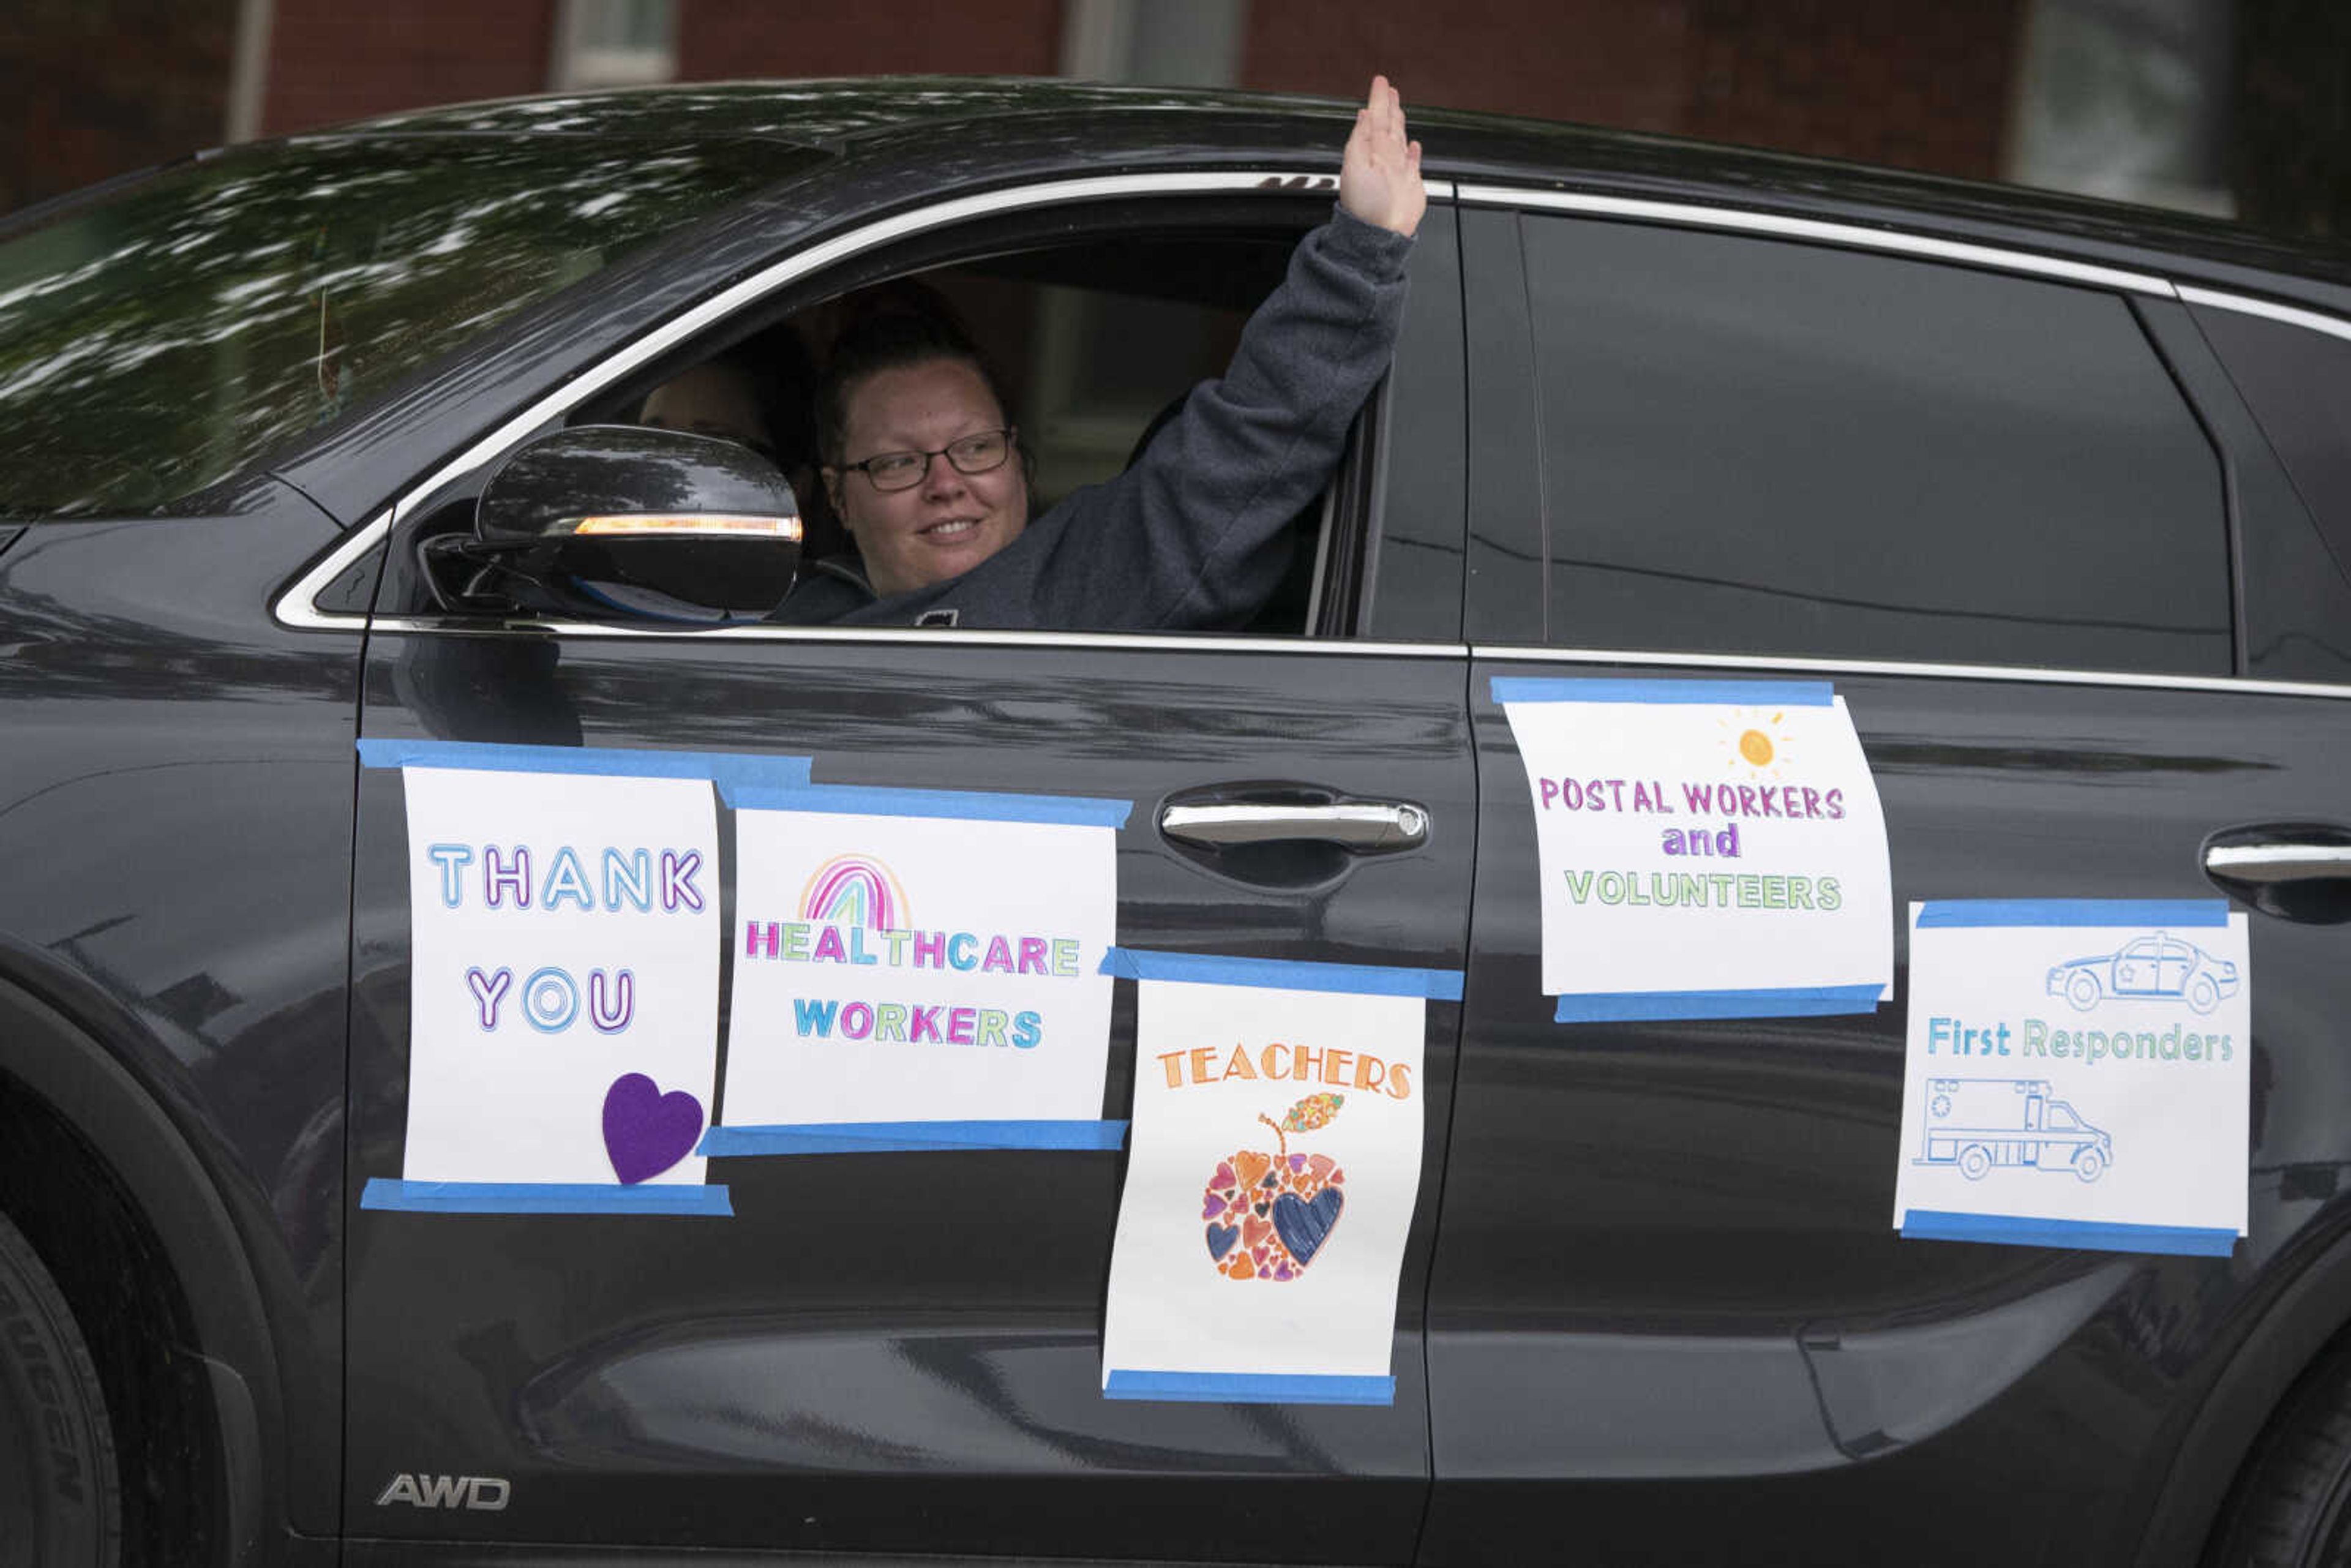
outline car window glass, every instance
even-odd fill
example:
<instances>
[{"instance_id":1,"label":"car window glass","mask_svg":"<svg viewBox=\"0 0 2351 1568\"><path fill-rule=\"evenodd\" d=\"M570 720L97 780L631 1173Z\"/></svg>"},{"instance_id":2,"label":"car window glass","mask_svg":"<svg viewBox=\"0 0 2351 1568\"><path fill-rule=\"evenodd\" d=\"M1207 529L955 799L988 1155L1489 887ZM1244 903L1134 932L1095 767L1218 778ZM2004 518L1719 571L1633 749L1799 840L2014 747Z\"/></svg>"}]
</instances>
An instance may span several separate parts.
<instances>
[{"instance_id":1,"label":"car window glass","mask_svg":"<svg viewBox=\"0 0 2351 1568\"><path fill-rule=\"evenodd\" d=\"M352 137L245 150L171 171L0 242L0 515L122 513L164 509L491 328L523 306L596 271L644 241L820 156L768 144L650 145L617 141L586 152L566 139Z\"/></svg>"},{"instance_id":2,"label":"car window glass","mask_svg":"<svg viewBox=\"0 0 2351 1568\"><path fill-rule=\"evenodd\" d=\"M1584 646L2225 673L2231 664L2225 519L2218 460L2124 301L2103 292L1926 263L1687 230L1528 216L1521 228L1536 348L1551 643Z\"/></svg>"},{"instance_id":3,"label":"car window glass","mask_svg":"<svg viewBox=\"0 0 2351 1568\"><path fill-rule=\"evenodd\" d=\"M2254 413L2325 540L2339 570L2351 576L2351 340L2236 310L2192 306L2194 317Z\"/></svg>"},{"instance_id":4,"label":"car window glass","mask_svg":"<svg viewBox=\"0 0 2351 1568\"><path fill-rule=\"evenodd\" d=\"M834 516L820 477L815 402L830 345L845 324L874 313L941 312L984 354L1005 397L1029 472L1032 512L1041 512L1081 487L1118 477L1177 412L1196 384L1224 372L1251 310L1280 284L1301 231L1262 226L1228 233L1140 232L1078 237L1058 245L1013 248L873 280L812 301L747 333L739 323L719 332L724 349L662 368L652 383L631 382L581 408L571 423L661 421L647 396L656 388L680 388L715 363L757 392L745 402L800 502L809 563L846 555L852 544ZM1297 515L1290 570L1247 631L1256 633L1304 632L1314 591L1323 507L1318 501Z\"/></svg>"}]
</instances>

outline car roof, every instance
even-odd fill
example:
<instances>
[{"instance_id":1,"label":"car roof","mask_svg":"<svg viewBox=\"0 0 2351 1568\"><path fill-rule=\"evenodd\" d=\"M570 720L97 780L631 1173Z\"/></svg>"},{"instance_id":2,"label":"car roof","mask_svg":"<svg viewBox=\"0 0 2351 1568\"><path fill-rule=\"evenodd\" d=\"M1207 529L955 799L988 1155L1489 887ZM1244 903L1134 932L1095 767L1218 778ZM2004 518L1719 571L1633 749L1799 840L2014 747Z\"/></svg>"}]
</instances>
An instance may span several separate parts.
<instances>
[{"instance_id":1,"label":"car roof","mask_svg":"<svg viewBox=\"0 0 2351 1568\"><path fill-rule=\"evenodd\" d=\"M900 77L692 84L535 96L398 112L296 138L471 134L635 141L758 140L850 155L946 131L979 132L1008 162L1110 161L1207 152L1296 157L1324 168L1354 106L1341 99L1223 90L1092 84L1049 78ZM1604 191L1664 200L1746 204L1868 222L1921 220L1942 231L2010 241L2030 231L2063 246L2108 255L2129 249L2266 271L2325 286L2314 303L2351 309L2351 261L2304 243L2223 220L2017 186L1715 144L1666 135L1415 106L1408 110L1433 178Z\"/></svg>"}]
</instances>

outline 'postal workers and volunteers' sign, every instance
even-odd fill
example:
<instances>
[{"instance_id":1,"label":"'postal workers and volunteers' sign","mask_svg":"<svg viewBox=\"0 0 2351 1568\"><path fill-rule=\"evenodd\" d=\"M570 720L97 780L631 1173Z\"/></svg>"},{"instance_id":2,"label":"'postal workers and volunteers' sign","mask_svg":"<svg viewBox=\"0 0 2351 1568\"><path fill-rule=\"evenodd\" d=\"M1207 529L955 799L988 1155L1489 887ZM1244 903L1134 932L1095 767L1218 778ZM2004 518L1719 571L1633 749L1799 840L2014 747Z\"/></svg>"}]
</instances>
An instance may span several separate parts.
<instances>
[{"instance_id":1,"label":"'postal workers and volunteers' sign","mask_svg":"<svg viewBox=\"0 0 2351 1568\"><path fill-rule=\"evenodd\" d=\"M1115 834L1131 810L1126 800L933 790L818 786L737 791L737 919L722 1124L705 1142L705 1154L815 1153L895 1148L1118 1146L1125 1124L1102 1119L1112 981L1099 967L1116 934Z\"/></svg>"},{"instance_id":2,"label":"'postal workers and volunteers' sign","mask_svg":"<svg viewBox=\"0 0 2351 1568\"><path fill-rule=\"evenodd\" d=\"M1460 998L1460 972L1255 960L1119 949L1111 967L1137 979L1137 1050L1133 1134L1112 1260L1102 1360L1106 1398L1231 1403L1392 1404L1395 1308L1403 1254L1420 1181L1426 1084L1422 1071L1426 999Z\"/></svg>"},{"instance_id":3,"label":"'postal workers and volunteers' sign","mask_svg":"<svg viewBox=\"0 0 2351 1568\"><path fill-rule=\"evenodd\" d=\"M1904 1236L2121 1250L2226 1255L2246 1228L2251 1043L2247 920L2219 899L2153 902L2079 900L1944 901L1911 904L1910 998L1902 1128L1893 1222Z\"/></svg>"},{"instance_id":4,"label":"'postal workers and volunteers' sign","mask_svg":"<svg viewBox=\"0 0 2351 1568\"><path fill-rule=\"evenodd\" d=\"M1542 929L1541 982L1561 1022L1673 1018L1728 1018L1869 1012L1891 992L1893 929L1886 837L1875 784L1843 700L1825 683L1494 678L1493 697L1505 710L1527 771L1536 818Z\"/></svg>"}]
</instances>

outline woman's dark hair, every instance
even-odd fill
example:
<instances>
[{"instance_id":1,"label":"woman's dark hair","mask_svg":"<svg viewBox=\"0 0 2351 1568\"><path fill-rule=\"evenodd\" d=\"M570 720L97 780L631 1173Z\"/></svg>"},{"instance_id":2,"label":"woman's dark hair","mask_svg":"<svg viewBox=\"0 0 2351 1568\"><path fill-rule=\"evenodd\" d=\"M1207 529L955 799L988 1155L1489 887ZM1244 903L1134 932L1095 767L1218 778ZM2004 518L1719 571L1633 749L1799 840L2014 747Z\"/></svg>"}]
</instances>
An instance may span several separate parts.
<instances>
[{"instance_id":1,"label":"woman's dark hair","mask_svg":"<svg viewBox=\"0 0 2351 1568\"><path fill-rule=\"evenodd\" d=\"M975 370L1009 421L1009 407L1001 381L944 298L923 285L904 284L872 300L841 328L831 346L814 401L820 461L837 466L845 457L846 418L849 398L859 384L874 374L942 360L966 362Z\"/></svg>"}]
</instances>

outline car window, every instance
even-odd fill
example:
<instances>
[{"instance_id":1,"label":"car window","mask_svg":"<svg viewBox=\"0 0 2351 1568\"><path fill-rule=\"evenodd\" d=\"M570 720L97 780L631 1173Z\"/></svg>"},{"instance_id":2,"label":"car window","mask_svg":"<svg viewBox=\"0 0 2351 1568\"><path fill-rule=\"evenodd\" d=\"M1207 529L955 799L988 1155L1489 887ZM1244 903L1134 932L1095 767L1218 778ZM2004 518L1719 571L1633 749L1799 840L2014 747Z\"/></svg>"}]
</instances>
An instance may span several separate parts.
<instances>
[{"instance_id":1,"label":"car window","mask_svg":"<svg viewBox=\"0 0 2351 1568\"><path fill-rule=\"evenodd\" d=\"M2254 418L2283 477L2262 490L2247 483L2242 512L2248 671L2258 675L2342 683L2351 672L2351 340L2304 326L2202 303L2191 303L2192 319ZM2278 489L2288 489L2282 504L2268 500Z\"/></svg>"},{"instance_id":2,"label":"car window","mask_svg":"<svg viewBox=\"0 0 2351 1568\"><path fill-rule=\"evenodd\" d=\"M2218 458L2124 300L2101 291L1910 260L1689 230L1529 215L1520 220L1534 336L1547 559L1546 638L1556 644L2226 674L2231 660L2225 512Z\"/></svg>"},{"instance_id":3,"label":"car window","mask_svg":"<svg viewBox=\"0 0 2351 1568\"><path fill-rule=\"evenodd\" d=\"M255 148L182 166L0 241L0 516L152 512L236 472L257 456L380 391L542 297L593 273L636 246L821 155L768 144L652 145L617 141L587 153L567 139L355 137Z\"/></svg>"},{"instance_id":4,"label":"car window","mask_svg":"<svg viewBox=\"0 0 2351 1568\"><path fill-rule=\"evenodd\" d=\"M1113 235L920 271L810 308L795 320L820 359L844 319L911 286L928 290L950 309L987 357L1002 382L1033 466L1032 498L1040 512L1081 486L1113 478L1130 464L1139 439L1176 408L1196 382L1223 373L1249 312L1278 285L1299 234L1282 231L1252 236Z\"/></svg>"},{"instance_id":5,"label":"car window","mask_svg":"<svg viewBox=\"0 0 2351 1568\"><path fill-rule=\"evenodd\" d=\"M2327 543L2338 569L2351 575L2351 340L2239 310L2191 305L2196 320L2253 411Z\"/></svg>"},{"instance_id":6,"label":"car window","mask_svg":"<svg viewBox=\"0 0 2351 1568\"><path fill-rule=\"evenodd\" d=\"M1081 487L1113 479L1129 467L1200 382L1223 373L1251 310L1280 284L1303 227L1259 225L1223 233L1130 232L989 250L980 256L854 281L856 287L820 292L779 317L762 312L722 327L703 343L580 407L569 423L676 423L654 394L696 384L715 367L752 395L738 399L789 481L801 506L808 567L852 549L819 477L814 403L831 345L844 325L875 313L944 313L981 351L1004 395L1028 472L1032 512L1041 512ZM1305 632L1322 562L1323 505L1319 501L1297 514L1290 570L1247 631L1257 634ZM468 517L454 510L434 526L464 526Z\"/></svg>"}]
</instances>

